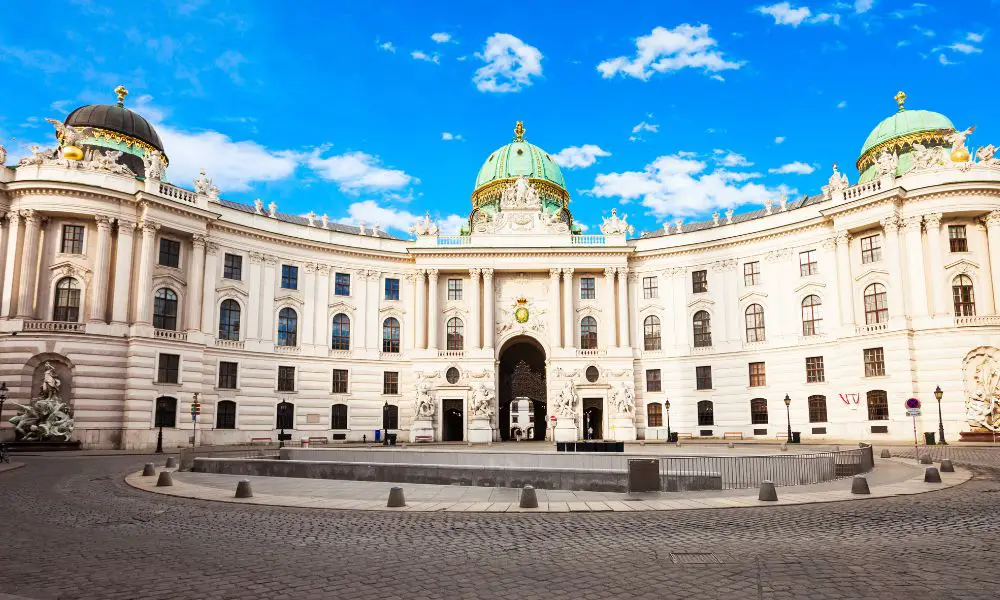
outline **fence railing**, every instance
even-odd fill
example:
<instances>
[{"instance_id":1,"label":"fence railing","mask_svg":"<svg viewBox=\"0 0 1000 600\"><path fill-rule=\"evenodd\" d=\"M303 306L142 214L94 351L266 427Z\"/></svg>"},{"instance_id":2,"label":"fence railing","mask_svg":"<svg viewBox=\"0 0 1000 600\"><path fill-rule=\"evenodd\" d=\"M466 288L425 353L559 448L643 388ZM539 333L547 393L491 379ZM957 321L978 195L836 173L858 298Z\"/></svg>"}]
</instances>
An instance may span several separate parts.
<instances>
[{"instance_id":1,"label":"fence railing","mask_svg":"<svg viewBox=\"0 0 1000 600\"><path fill-rule=\"evenodd\" d=\"M866 445L862 448L840 451L766 455L734 456L702 456L662 457L660 464L661 478L697 479L702 481L713 480L712 489L738 489L757 488L765 480L773 482L775 486L788 486L813 484L844 478L871 471L874 466L874 458L871 446Z\"/></svg>"}]
</instances>

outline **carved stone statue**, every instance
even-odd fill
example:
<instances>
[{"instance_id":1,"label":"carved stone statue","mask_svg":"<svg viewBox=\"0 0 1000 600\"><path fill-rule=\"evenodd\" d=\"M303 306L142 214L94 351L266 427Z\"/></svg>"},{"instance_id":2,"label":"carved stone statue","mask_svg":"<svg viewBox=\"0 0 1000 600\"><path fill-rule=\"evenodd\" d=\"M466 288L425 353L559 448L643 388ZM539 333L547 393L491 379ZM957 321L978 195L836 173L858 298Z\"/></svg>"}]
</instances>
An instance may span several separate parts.
<instances>
[{"instance_id":1,"label":"carved stone statue","mask_svg":"<svg viewBox=\"0 0 1000 600\"><path fill-rule=\"evenodd\" d=\"M555 400L554 412L557 416L568 417L576 417L577 397L572 381L567 380L564 386L558 393Z\"/></svg>"},{"instance_id":2,"label":"carved stone statue","mask_svg":"<svg viewBox=\"0 0 1000 600\"><path fill-rule=\"evenodd\" d=\"M39 395L28 405L13 404L21 410L18 415L10 419L20 439L28 441L68 441L74 428L74 422L71 409L61 399L59 393L61 382L56 374L54 366L48 361L43 364L43 378Z\"/></svg>"},{"instance_id":3,"label":"carved stone statue","mask_svg":"<svg viewBox=\"0 0 1000 600\"><path fill-rule=\"evenodd\" d=\"M44 119L52 124L56 130L57 137L61 142L63 146L75 146L79 147L83 145L83 140L91 135L93 130L89 127L79 128L72 126L66 125L61 121L49 118Z\"/></svg>"},{"instance_id":4,"label":"carved stone statue","mask_svg":"<svg viewBox=\"0 0 1000 600\"><path fill-rule=\"evenodd\" d=\"M600 230L605 235L626 235L634 232L634 227L627 223L627 214L620 218L617 215L617 209L613 207L612 213L610 218L604 218Z\"/></svg>"},{"instance_id":5,"label":"carved stone statue","mask_svg":"<svg viewBox=\"0 0 1000 600\"><path fill-rule=\"evenodd\" d=\"M422 219L418 219L410 228L410 232L417 236L432 236L437 235L439 231L438 227L431 219L428 212Z\"/></svg>"},{"instance_id":6,"label":"carved stone statue","mask_svg":"<svg viewBox=\"0 0 1000 600\"><path fill-rule=\"evenodd\" d=\"M105 150L104 152L95 152L91 161L86 161L85 166L96 171L104 171L124 175L134 175L130 169L126 166L117 162L122 155L122 151Z\"/></svg>"},{"instance_id":7,"label":"carved stone statue","mask_svg":"<svg viewBox=\"0 0 1000 600\"><path fill-rule=\"evenodd\" d=\"M278 208L276 203L272 201L268 206L268 213L269 217L273 218L277 218L277 208Z\"/></svg>"},{"instance_id":8,"label":"carved stone statue","mask_svg":"<svg viewBox=\"0 0 1000 600\"><path fill-rule=\"evenodd\" d=\"M0 143L0 167L5 166L7 157L7 149Z\"/></svg>"},{"instance_id":9,"label":"carved stone statue","mask_svg":"<svg viewBox=\"0 0 1000 600\"><path fill-rule=\"evenodd\" d=\"M146 179L159 181L163 179L166 167L162 153L157 150L153 150L143 157L144 169Z\"/></svg>"},{"instance_id":10,"label":"carved stone statue","mask_svg":"<svg viewBox=\"0 0 1000 600\"><path fill-rule=\"evenodd\" d=\"M212 180L207 177L205 169L201 169L199 175L192 181L196 192L201 195L207 195L210 187L212 186Z\"/></svg>"},{"instance_id":11,"label":"carved stone statue","mask_svg":"<svg viewBox=\"0 0 1000 600\"><path fill-rule=\"evenodd\" d=\"M963 151L968 155L968 150L965 143L967 137L975 131L976 127L973 126L963 131L956 131L950 134L945 137L946 141L952 144L952 156Z\"/></svg>"},{"instance_id":12,"label":"carved stone statue","mask_svg":"<svg viewBox=\"0 0 1000 600\"><path fill-rule=\"evenodd\" d=\"M976 153L976 158L979 165L992 167L1000 167L1000 158L995 157L997 149L993 144L989 144L989 145L979 148ZM0 159L0 165L3 164L2 159Z\"/></svg>"},{"instance_id":13,"label":"carved stone statue","mask_svg":"<svg viewBox=\"0 0 1000 600\"><path fill-rule=\"evenodd\" d=\"M940 146L928 147L915 142L912 146L912 162L911 171L918 171L933 168L943 164L944 149Z\"/></svg>"},{"instance_id":14,"label":"carved stone statue","mask_svg":"<svg viewBox=\"0 0 1000 600\"><path fill-rule=\"evenodd\" d=\"M473 418L477 418L491 420L494 414L493 403L493 390L484 383L480 383L475 389L473 393L472 401L470 405L470 413Z\"/></svg>"},{"instance_id":15,"label":"carved stone statue","mask_svg":"<svg viewBox=\"0 0 1000 600\"><path fill-rule=\"evenodd\" d=\"M435 411L434 404L429 394L430 385L425 382L422 382L417 385L416 392L416 396L413 405L415 419L429 419L433 418Z\"/></svg>"},{"instance_id":16,"label":"carved stone statue","mask_svg":"<svg viewBox=\"0 0 1000 600\"><path fill-rule=\"evenodd\" d=\"M966 388L966 417L974 431L1000 432L1000 350L989 347L975 349L966 359L964 369Z\"/></svg>"},{"instance_id":17,"label":"carved stone statue","mask_svg":"<svg viewBox=\"0 0 1000 600\"><path fill-rule=\"evenodd\" d=\"M541 201L537 192L525 176L521 176L504 188L501 194L500 205L501 210L515 208L537 208L541 206Z\"/></svg>"},{"instance_id":18,"label":"carved stone statue","mask_svg":"<svg viewBox=\"0 0 1000 600\"><path fill-rule=\"evenodd\" d=\"M256 198L254 202L255 212L258 215L263 215L264 203L260 198Z\"/></svg>"},{"instance_id":19,"label":"carved stone statue","mask_svg":"<svg viewBox=\"0 0 1000 600\"><path fill-rule=\"evenodd\" d=\"M884 150L877 158L875 163L876 171L879 176L894 175L898 166L898 157L895 153L891 153L887 150Z\"/></svg>"},{"instance_id":20,"label":"carved stone statue","mask_svg":"<svg viewBox=\"0 0 1000 600\"><path fill-rule=\"evenodd\" d=\"M55 160L58 155L58 148L44 149L37 145L33 145L30 149L32 155L21 159L18 166L43 165Z\"/></svg>"},{"instance_id":21,"label":"carved stone statue","mask_svg":"<svg viewBox=\"0 0 1000 600\"><path fill-rule=\"evenodd\" d=\"M618 415L632 417L635 409L634 395L630 387L626 383L621 383L618 388L612 392L612 403L615 408Z\"/></svg>"},{"instance_id":22,"label":"carved stone statue","mask_svg":"<svg viewBox=\"0 0 1000 600\"><path fill-rule=\"evenodd\" d=\"M829 178L827 187L830 192L835 191L841 191L850 186L846 175L838 171L837 163L833 163L833 172L830 178Z\"/></svg>"}]
</instances>

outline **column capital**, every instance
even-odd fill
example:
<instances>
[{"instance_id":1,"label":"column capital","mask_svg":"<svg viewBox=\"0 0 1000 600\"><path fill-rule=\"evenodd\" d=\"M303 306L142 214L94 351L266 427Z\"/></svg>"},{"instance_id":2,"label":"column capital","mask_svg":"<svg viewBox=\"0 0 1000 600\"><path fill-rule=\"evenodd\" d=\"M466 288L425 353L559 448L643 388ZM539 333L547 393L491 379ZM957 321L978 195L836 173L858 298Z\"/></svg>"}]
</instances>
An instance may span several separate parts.
<instances>
[{"instance_id":1,"label":"column capital","mask_svg":"<svg viewBox=\"0 0 1000 600\"><path fill-rule=\"evenodd\" d=\"M838 244L836 236L832 237L826 238L821 241L821 246L826 250L834 249Z\"/></svg>"},{"instance_id":2,"label":"column capital","mask_svg":"<svg viewBox=\"0 0 1000 600\"><path fill-rule=\"evenodd\" d=\"M112 218L102 215L96 215L95 218L97 225L99 231L110 231L112 223Z\"/></svg>"},{"instance_id":3,"label":"column capital","mask_svg":"<svg viewBox=\"0 0 1000 600\"><path fill-rule=\"evenodd\" d=\"M128 230L130 232L138 226L136 221L121 217L116 217L115 220L116 224L120 233L124 230Z\"/></svg>"},{"instance_id":4,"label":"column capital","mask_svg":"<svg viewBox=\"0 0 1000 600\"><path fill-rule=\"evenodd\" d=\"M1000 210L994 210L986 215L984 220L987 228L991 228L1000 226ZM996 281L994 285L997 285Z\"/></svg>"},{"instance_id":5,"label":"column capital","mask_svg":"<svg viewBox=\"0 0 1000 600\"><path fill-rule=\"evenodd\" d=\"M206 235L202 234L192 234L192 243L195 249L199 249L204 250L207 244L208 239Z\"/></svg>"},{"instance_id":6,"label":"column capital","mask_svg":"<svg viewBox=\"0 0 1000 600\"><path fill-rule=\"evenodd\" d=\"M7 214L8 221L11 226L15 226L19 224L22 217L19 211L15 210L9 210Z\"/></svg>"},{"instance_id":7,"label":"column capital","mask_svg":"<svg viewBox=\"0 0 1000 600\"><path fill-rule=\"evenodd\" d=\"M26 224L36 224L41 217L35 210L29 209L25 209L20 211L20 217L25 220Z\"/></svg>"},{"instance_id":8,"label":"column capital","mask_svg":"<svg viewBox=\"0 0 1000 600\"><path fill-rule=\"evenodd\" d=\"M895 233L899 230L900 224L899 217L896 215L892 215L881 219L880 223L883 229L887 233Z\"/></svg>"},{"instance_id":9,"label":"column capital","mask_svg":"<svg viewBox=\"0 0 1000 600\"><path fill-rule=\"evenodd\" d=\"M469 271L471 277L477 280L480 276L482 271L480 268L470 268Z\"/></svg>"},{"instance_id":10,"label":"column capital","mask_svg":"<svg viewBox=\"0 0 1000 600\"><path fill-rule=\"evenodd\" d=\"M332 269L331 265L316 263L316 271L319 276L324 276L328 277L331 273ZM277 258L275 257L265 257L265 263L267 260L267 258Z\"/></svg>"},{"instance_id":11,"label":"column capital","mask_svg":"<svg viewBox=\"0 0 1000 600\"><path fill-rule=\"evenodd\" d=\"M263 261L265 265L271 266L275 266L279 261L279 257L273 255L267 254L263 254ZM215 245L217 250L218 246Z\"/></svg>"},{"instance_id":12,"label":"column capital","mask_svg":"<svg viewBox=\"0 0 1000 600\"><path fill-rule=\"evenodd\" d=\"M614 279L615 274L617 270L615 267L606 267L604 271L605 277L608 279Z\"/></svg>"},{"instance_id":13,"label":"column capital","mask_svg":"<svg viewBox=\"0 0 1000 600\"><path fill-rule=\"evenodd\" d=\"M560 276L561 271L557 268L553 268L551 269L550 270L550 278L558 280Z\"/></svg>"},{"instance_id":14,"label":"column capital","mask_svg":"<svg viewBox=\"0 0 1000 600\"><path fill-rule=\"evenodd\" d=\"M307 262L303 264L303 270L308 274L312 274L316 273L317 269L317 264L312 262Z\"/></svg>"},{"instance_id":15,"label":"column capital","mask_svg":"<svg viewBox=\"0 0 1000 600\"><path fill-rule=\"evenodd\" d=\"M627 266L624 266L620 267L616 267L615 271L619 278L625 277L629 272L629 270Z\"/></svg>"},{"instance_id":16,"label":"column capital","mask_svg":"<svg viewBox=\"0 0 1000 600\"><path fill-rule=\"evenodd\" d=\"M418 269L417 270L405 272L403 276L407 281L413 283L419 278L423 279L422 278L423 274L422 270Z\"/></svg>"},{"instance_id":17,"label":"column capital","mask_svg":"<svg viewBox=\"0 0 1000 600\"><path fill-rule=\"evenodd\" d=\"M943 215L942 213L927 213L929 214L922 215L926 226L929 231L933 229L939 229Z\"/></svg>"},{"instance_id":18,"label":"column capital","mask_svg":"<svg viewBox=\"0 0 1000 600\"><path fill-rule=\"evenodd\" d=\"M217 255L220 247L218 243L213 241L209 240L206 243L206 254L213 256Z\"/></svg>"},{"instance_id":19,"label":"column capital","mask_svg":"<svg viewBox=\"0 0 1000 600\"><path fill-rule=\"evenodd\" d=\"M438 280L439 270L437 268L426 269L427 276L431 282Z\"/></svg>"},{"instance_id":20,"label":"column capital","mask_svg":"<svg viewBox=\"0 0 1000 600\"><path fill-rule=\"evenodd\" d=\"M908 232L915 231L919 233L921 230L923 219L922 215L912 215L914 216L909 216L902 219L902 224L904 229Z\"/></svg>"},{"instance_id":21,"label":"column capital","mask_svg":"<svg viewBox=\"0 0 1000 600\"><path fill-rule=\"evenodd\" d=\"M160 224L148 220L143 220L138 226L142 229L144 235L148 235L152 236L161 228Z\"/></svg>"},{"instance_id":22,"label":"column capital","mask_svg":"<svg viewBox=\"0 0 1000 600\"><path fill-rule=\"evenodd\" d=\"M494 274L494 269L490 268L482 268L482 274L485 280L492 281Z\"/></svg>"},{"instance_id":23,"label":"column capital","mask_svg":"<svg viewBox=\"0 0 1000 600\"><path fill-rule=\"evenodd\" d=\"M247 254L251 264L261 264L264 259L264 254L257 252L251 252Z\"/></svg>"},{"instance_id":24,"label":"column capital","mask_svg":"<svg viewBox=\"0 0 1000 600\"><path fill-rule=\"evenodd\" d=\"M572 276L574 272L574 268L563 268L562 271L563 275L568 278L572 277Z\"/></svg>"},{"instance_id":25,"label":"column capital","mask_svg":"<svg viewBox=\"0 0 1000 600\"><path fill-rule=\"evenodd\" d=\"M851 241L852 237L851 233L845 230L836 231L833 237L834 241L838 246L842 245L846 246Z\"/></svg>"}]
</instances>

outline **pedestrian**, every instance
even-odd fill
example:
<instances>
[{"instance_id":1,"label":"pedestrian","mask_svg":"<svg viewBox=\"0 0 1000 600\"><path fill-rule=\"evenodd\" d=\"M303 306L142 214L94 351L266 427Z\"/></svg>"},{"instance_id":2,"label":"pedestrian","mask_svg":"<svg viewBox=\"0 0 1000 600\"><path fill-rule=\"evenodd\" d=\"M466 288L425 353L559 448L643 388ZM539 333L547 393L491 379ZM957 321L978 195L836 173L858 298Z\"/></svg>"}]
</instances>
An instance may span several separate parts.
<instances>
[{"instance_id":1,"label":"pedestrian","mask_svg":"<svg viewBox=\"0 0 1000 600\"><path fill-rule=\"evenodd\" d=\"M594 439L593 436L594 431L592 426L589 426L587 431L588 435L587 439L592 440Z\"/></svg>"}]
</instances>

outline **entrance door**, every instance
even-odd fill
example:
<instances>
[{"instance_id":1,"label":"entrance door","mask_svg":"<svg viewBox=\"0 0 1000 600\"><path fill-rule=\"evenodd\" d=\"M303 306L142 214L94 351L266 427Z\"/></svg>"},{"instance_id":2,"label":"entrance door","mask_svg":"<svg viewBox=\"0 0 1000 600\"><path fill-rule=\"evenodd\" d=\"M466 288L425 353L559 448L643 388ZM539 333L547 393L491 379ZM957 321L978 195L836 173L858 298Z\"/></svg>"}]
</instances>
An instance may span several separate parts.
<instances>
[{"instance_id":1,"label":"entrance door","mask_svg":"<svg viewBox=\"0 0 1000 600\"><path fill-rule=\"evenodd\" d=\"M443 441L463 441L464 437L463 402L461 399L444 399L442 402L442 437Z\"/></svg>"},{"instance_id":2,"label":"entrance door","mask_svg":"<svg viewBox=\"0 0 1000 600\"><path fill-rule=\"evenodd\" d=\"M585 439L603 439L603 398L585 398L583 401L583 431Z\"/></svg>"}]
</instances>

